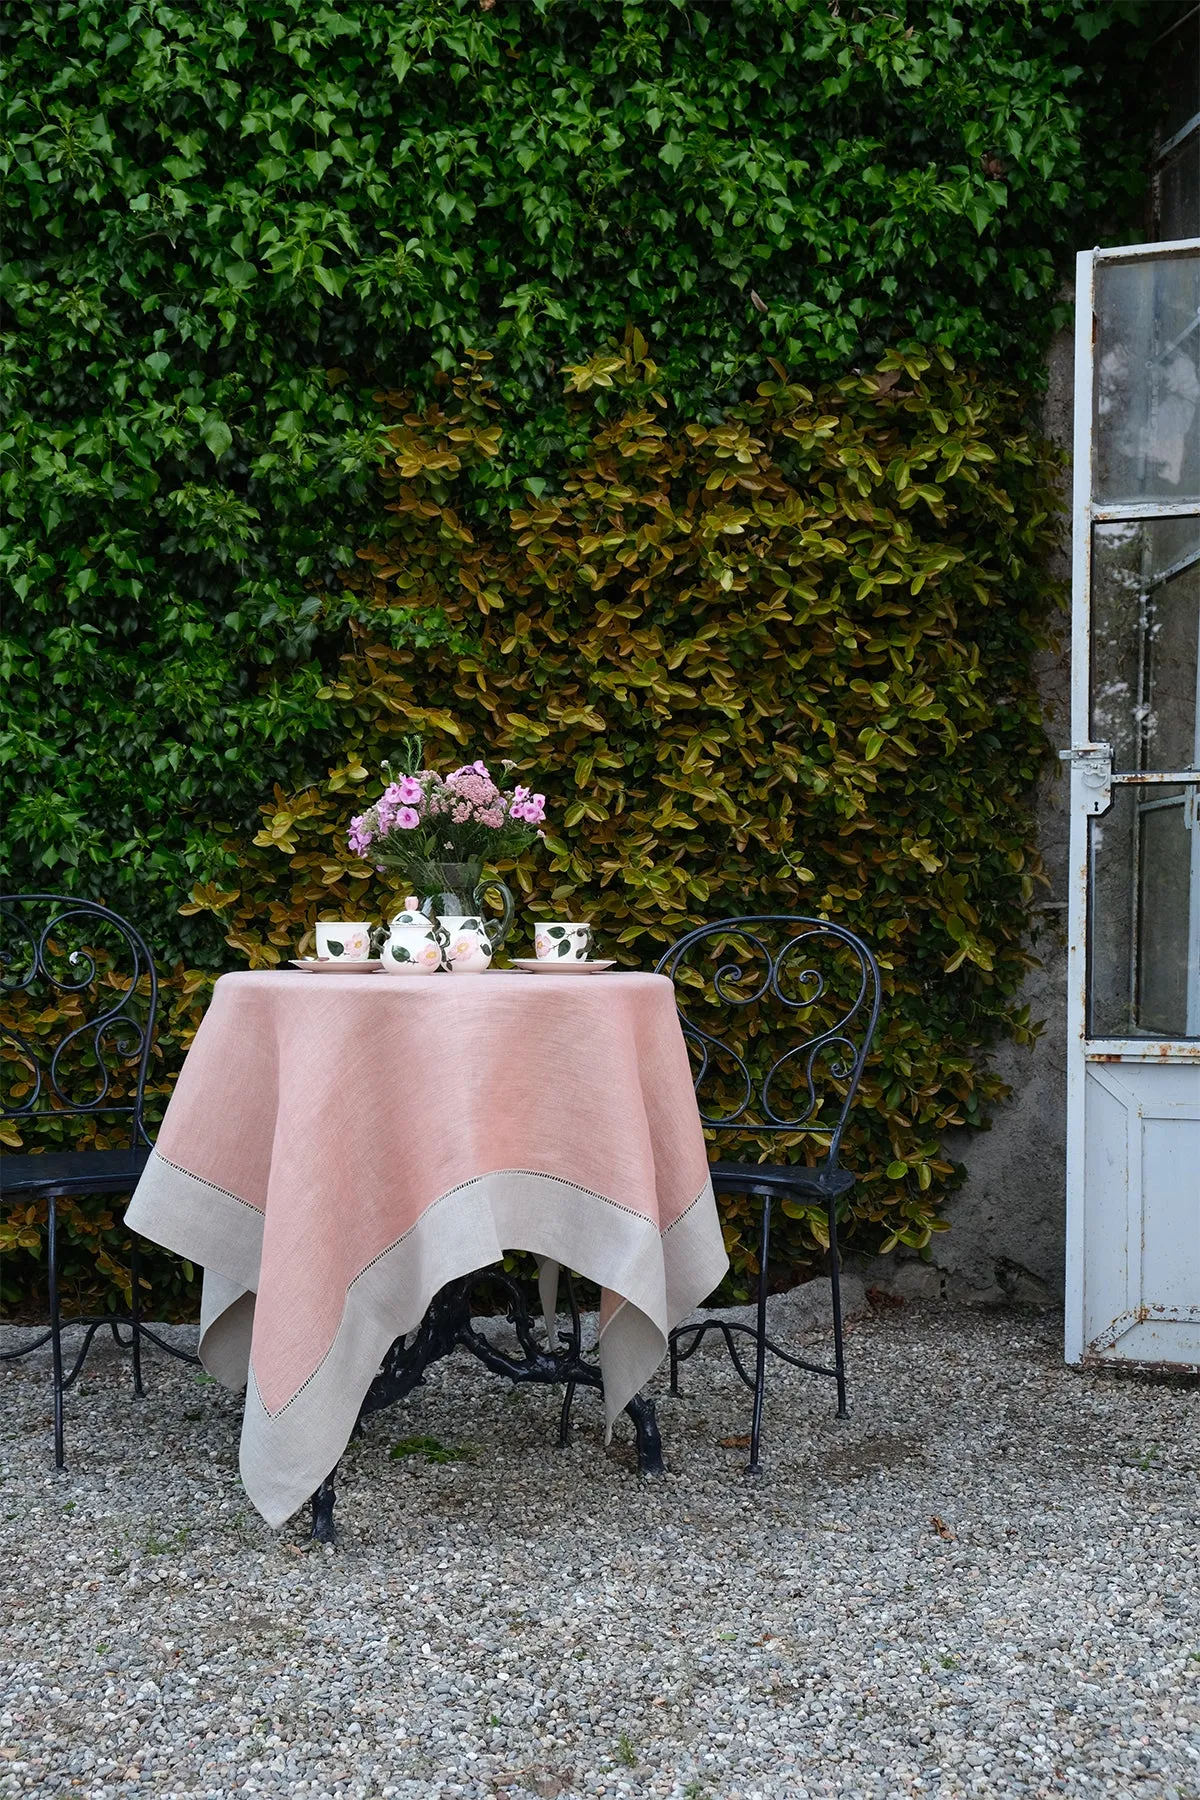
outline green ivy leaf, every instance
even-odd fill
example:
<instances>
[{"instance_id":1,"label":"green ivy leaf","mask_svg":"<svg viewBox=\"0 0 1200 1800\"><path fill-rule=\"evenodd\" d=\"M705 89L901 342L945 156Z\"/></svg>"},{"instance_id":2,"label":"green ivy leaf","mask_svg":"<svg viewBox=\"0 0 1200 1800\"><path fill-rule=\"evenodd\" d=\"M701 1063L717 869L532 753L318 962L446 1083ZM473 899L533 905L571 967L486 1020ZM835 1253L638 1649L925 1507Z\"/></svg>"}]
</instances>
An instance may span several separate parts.
<instances>
[{"instance_id":1,"label":"green ivy leaf","mask_svg":"<svg viewBox=\"0 0 1200 1800\"><path fill-rule=\"evenodd\" d=\"M230 449L233 440L231 430L223 420L215 417L210 417L202 424L201 433L204 442L217 461Z\"/></svg>"}]
</instances>

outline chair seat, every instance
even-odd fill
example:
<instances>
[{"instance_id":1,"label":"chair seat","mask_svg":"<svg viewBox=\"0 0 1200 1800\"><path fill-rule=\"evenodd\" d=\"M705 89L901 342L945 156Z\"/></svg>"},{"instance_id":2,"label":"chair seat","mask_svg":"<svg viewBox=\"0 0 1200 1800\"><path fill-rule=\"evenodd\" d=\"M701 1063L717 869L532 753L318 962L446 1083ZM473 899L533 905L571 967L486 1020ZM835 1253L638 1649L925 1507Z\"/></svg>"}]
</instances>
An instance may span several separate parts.
<instances>
[{"instance_id":1,"label":"chair seat","mask_svg":"<svg viewBox=\"0 0 1200 1800\"><path fill-rule=\"evenodd\" d=\"M772 1195L796 1195L826 1200L837 1197L851 1188L856 1178L852 1172L837 1167L794 1165L744 1164L719 1162L711 1165L710 1172L715 1191L740 1193L767 1192Z\"/></svg>"},{"instance_id":2,"label":"chair seat","mask_svg":"<svg viewBox=\"0 0 1200 1800\"><path fill-rule=\"evenodd\" d=\"M146 1146L116 1150L70 1152L0 1157L0 1191L7 1199L22 1196L34 1197L52 1190L71 1196L128 1192L136 1185L150 1154Z\"/></svg>"}]
</instances>

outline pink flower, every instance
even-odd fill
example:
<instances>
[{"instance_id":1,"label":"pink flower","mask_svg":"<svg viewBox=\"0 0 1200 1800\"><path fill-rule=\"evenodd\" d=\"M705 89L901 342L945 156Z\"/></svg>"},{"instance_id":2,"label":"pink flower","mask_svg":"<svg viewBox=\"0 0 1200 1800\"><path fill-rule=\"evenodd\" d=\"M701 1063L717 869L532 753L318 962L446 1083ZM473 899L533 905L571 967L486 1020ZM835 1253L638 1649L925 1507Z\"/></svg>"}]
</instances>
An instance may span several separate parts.
<instances>
[{"instance_id":1,"label":"pink flower","mask_svg":"<svg viewBox=\"0 0 1200 1800\"><path fill-rule=\"evenodd\" d=\"M534 825L540 824L545 819L545 795L534 794L529 797L514 801L510 808L510 817Z\"/></svg>"},{"instance_id":2,"label":"pink flower","mask_svg":"<svg viewBox=\"0 0 1200 1800\"><path fill-rule=\"evenodd\" d=\"M400 802L407 806L417 805L423 797L423 788L421 782L414 776L405 776L396 785L397 797Z\"/></svg>"},{"instance_id":3,"label":"pink flower","mask_svg":"<svg viewBox=\"0 0 1200 1800\"><path fill-rule=\"evenodd\" d=\"M447 785L452 785L457 789L466 788L477 793L492 793L496 791L495 785L485 764L479 761L471 765L465 765L446 777Z\"/></svg>"},{"instance_id":4,"label":"pink flower","mask_svg":"<svg viewBox=\"0 0 1200 1800\"><path fill-rule=\"evenodd\" d=\"M440 792L435 792L429 796L428 809L433 814L448 812L455 823L463 824L477 822L487 825L489 821L486 815L498 811L503 812L504 801L490 776L485 772L481 773L472 766L449 775Z\"/></svg>"},{"instance_id":5,"label":"pink flower","mask_svg":"<svg viewBox=\"0 0 1200 1800\"><path fill-rule=\"evenodd\" d=\"M401 806L395 815L395 823L398 828L405 830L410 830L420 825L420 817L417 811L410 806Z\"/></svg>"},{"instance_id":6,"label":"pink flower","mask_svg":"<svg viewBox=\"0 0 1200 1800\"><path fill-rule=\"evenodd\" d=\"M351 819L348 837L348 845L352 853L360 857L364 855L373 840L373 834L369 827L367 815L359 815Z\"/></svg>"}]
</instances>

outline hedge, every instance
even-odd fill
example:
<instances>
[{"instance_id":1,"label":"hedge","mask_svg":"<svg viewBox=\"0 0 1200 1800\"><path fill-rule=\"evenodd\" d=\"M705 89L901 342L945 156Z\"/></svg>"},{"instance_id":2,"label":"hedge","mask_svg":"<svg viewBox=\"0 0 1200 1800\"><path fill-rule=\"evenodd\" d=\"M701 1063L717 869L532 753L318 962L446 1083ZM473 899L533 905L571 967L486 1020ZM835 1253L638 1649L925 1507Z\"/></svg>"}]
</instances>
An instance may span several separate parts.
<instances>
[{"instance_id":1,"label":"hedge","mask_svg":"<svg viewBox=\"0 0 1200 1800\"><path fill-rule=\"evenodd\" d=\"M1017 441L1050 331L1066 316L1060 285L1075 244L1126 233L1153 117L1138 66L1165 10L1067 0L826 5L824 0L706 0L613 6L598 0L423 0L400 11L357 0L164 6L159 0L27 0L0 24L8 62L0 159L6 214L2 574L9 591L1 653L10 710L0 742L5 862L14 886L57 886L105 899L138 919L177 982L162 1071L168 1083L208 979L231 960L221 913L179 911L191 891L252 892L256 873L239 865L265 796L338 792L375 690L344 700L345 661L475 653L484 615L457 620L455 582L431 605L354 579L357 545L382 541L381 477L395 460L378 395L408 392L417 419L446 395L468 351L490 356L502 434L456 489L463 528L494 547L507 543L513 517L564 495L594 451L595 419L561 377L621 348L633 320L651 342L673 447L752 406L770 358L810 383L858 381L900 344L941 348L978 377L988 441ZM1011 520L976 509L966 559L992 570L1009 554ZM979 681L1009 679L1017 711L1028 707L1029 673L984 637ZM1004 475L1030 548L1044 537L1041 477L1028 488ZM697 818L706 866L729 839L720 811ZM596 759L589 805L605 811L615 772ZM926 1106L903 1076L894 1099L915 1118ZM803 478L771 438L782 481ZM10 1257L4 1280L22 1288L29 1270Z\"/></svg>"},{"instance_id":2,"label":"hedge","mask_svg":"<svg viewBox=\"0 0 1200 1800\"><path fill-rule=\"evenodd\" d=\"M180 924L176 897L223 870L219 824L245 822L265 786L318 775L336 753L338 718L320 692L358 616L337 577L376 519L377 389L404 385L424 401L469 348L493 352L507 429L481 492L495 518L557 476L577 444L558 374L637 322L655 342L664 390L687 418L706 419L753 390L769 356L811 376L867 365L902 338L935 341L1007 378L1036 383L1048 333L1067 316L1059 285L1075 245L1123 228L1149 128L1137 62L1164 11L1062 0L827 5L825 0L631 0L419 0L398 9L363 0L207 0L182 8L151 0L25 0L0 23L8 61L0 161L6 219L4 501L0 564L10 595L3 652L12 721L1 742L6 861L18 883L62 879L134 910L161 945L212 966L224 953L218 936Z\"/></svg>"},{"instance_id":3,"label":"hedge","mask_svg":"<svg viewBox=\"0 0 1200 1800\"><path fill-rule=\"evenodd\" d=\"M868 1251L928 1244L953 1170L940 1145L947 1128L977 1121L1000 1089L978 1054L1002 1030L1028 1037L1028 1017L1012 1003L1028 961L1021 930L1040 870L1027 802L1044 747L1027 668L1057 594L1043 571L1055 506L1054 459L1023 429L1017 395L914 345L888 353L874 371L810 391L777 364L754 398L715 423L672 423L644 337L632 330L620 353L600 354L569 370L570 409L588 445L563 483L488 532L467 524L471 495L503 441L484 359L476 357L436 405L415 411L402 393L379 396L391 423L385 479L392 525L346 578L367 621L320 696L338 718L341 758L320 784L273 791L255 833L223 840L229 878L197 884L184 912L218 920L239 964L274 967L308 943L318 916L387 917L402 890L348 850L347 819L381 791L380 765L415 728L435 767L478 755L509 758L549 800L547 844L499 867L521 895L591 916L602 945L633 965L652 965L671 938L703 918L757 910L804 911L845 921L871 939L885 972L885 1017L846 1150L861 1179L847 1221L847 1240ZM212 983L202 971L175 971L172 1031L160 1049L158 1093ZM794 1273L821 1251L825 1228L819 1209L792 1206L778 1243L781 1268ZM754 1270L750 1203L732 1200L725 1217L736 1283ZM368 623L399 612L417 627L398 647ZM73 1212L72 1232L111 1240ZM801 1133L781 1147L801 1159L809 1148Z\"/></svg>"}]
</instances>

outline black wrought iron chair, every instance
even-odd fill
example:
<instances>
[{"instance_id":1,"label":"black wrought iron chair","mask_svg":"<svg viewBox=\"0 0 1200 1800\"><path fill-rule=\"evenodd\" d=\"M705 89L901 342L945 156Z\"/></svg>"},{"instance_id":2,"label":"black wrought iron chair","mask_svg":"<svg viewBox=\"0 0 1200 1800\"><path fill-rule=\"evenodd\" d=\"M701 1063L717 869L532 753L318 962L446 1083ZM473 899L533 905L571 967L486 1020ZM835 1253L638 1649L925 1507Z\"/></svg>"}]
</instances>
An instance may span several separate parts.
<instances>
[{"instance_id":1,"label":"black wrought iron chair","mask_svg":"<svg viewBox=\"0 0 1200 1800\"><path fill-rule=\"evenodd\" d=\"M661 959L657 970L673 978L684 1035L695 1064L695 1086L704 1126L714 1132L777 1137L802 1158L823 1149L819 1160L781 1164L716 1162L710 1170L717 1194L743 1194L761 1200L756 1323L714 1320L682 1325L670 1335L671 1391L678 1393L679 1364L692 1356L708 1331L721 1331L738 1376L754 1394L747 1472L760 1473L760 1447L767 1353L836 1382L839 1417L846 1417L846 1383L839 1272L838 1209L856 1178L838 1162L841 1143L878 1019L881 980L874 955L853 932L829 921L783 914L714 921L685 934ZM766 1328L772 1205L814 1209L828 1239L834 1338L834 1367L804 1360L770 1340ZM769 1029L783 1014L804 1034L780 1052L778 1033ZM735 1339L741 1334L754 1342L754 1375L744 1365Z\"/></svg>"},{"instance_id":2,"label":"black wrought iron chair","mask_svg":"<svg viewBox=\"0 0 1200 1800\"><path fill-rule=\"evenodd\" d=\"M0 1024L0 1117L36 1134L38 1121L72 1115L112 1122L129 1133L129 1147L0 1156L0 1200L7 1204L46 1203L49 1327L32 1342L0 1354L0 1361L12 1361L50 1343L53 1367L55 1464L64 1467L63 1397L77 1380L96 1333L108 1327L118 1345L131 1351L135 1393L143 1396L141 1342L144 1337L187 1362L197 1359L168 1343L142 1322L137 1240L130 1242L131 1300L129 1312L66 1322L84 1326L84 1337L69 1373L64 1374L58 1255L58 1208L61 1200L131 1193L151 1150L142 1114L159 987L153 960L138 930L110 909L90 901L52 894L0 895L0 1000L6 1016ZM42 1034L50 1005L66 1014L61 1031Z\"/></svg>"}]
</instances>

